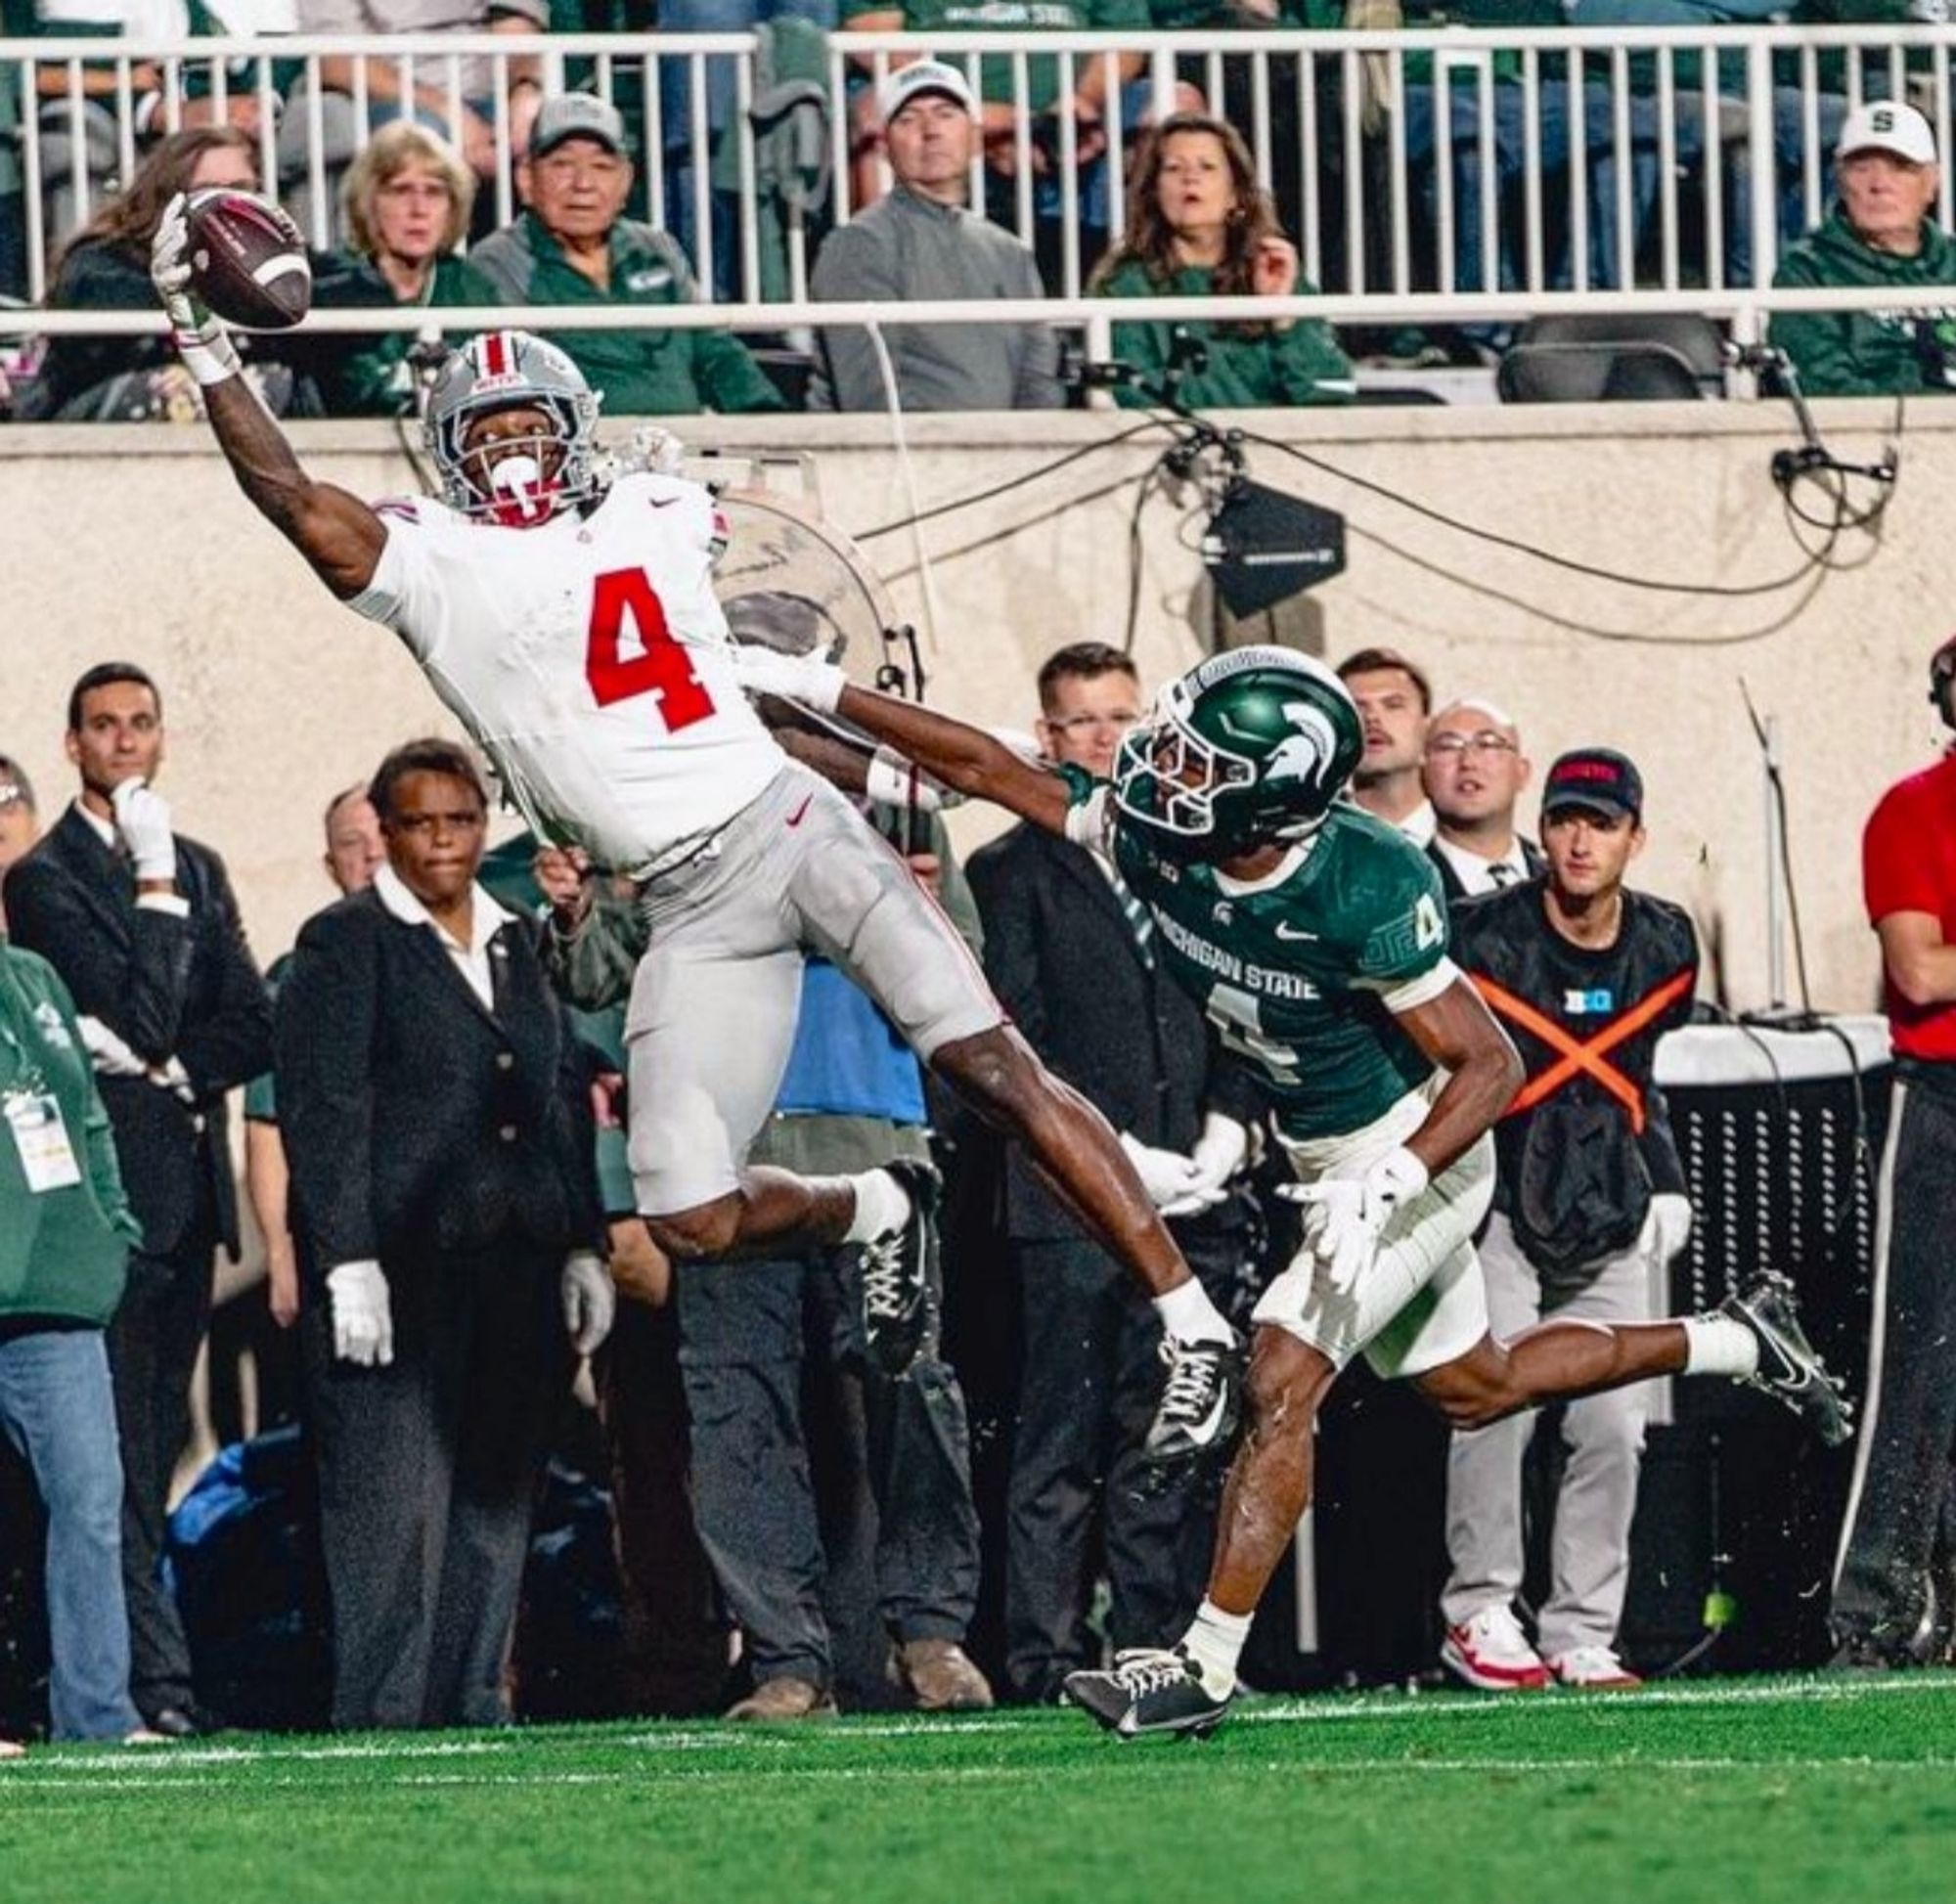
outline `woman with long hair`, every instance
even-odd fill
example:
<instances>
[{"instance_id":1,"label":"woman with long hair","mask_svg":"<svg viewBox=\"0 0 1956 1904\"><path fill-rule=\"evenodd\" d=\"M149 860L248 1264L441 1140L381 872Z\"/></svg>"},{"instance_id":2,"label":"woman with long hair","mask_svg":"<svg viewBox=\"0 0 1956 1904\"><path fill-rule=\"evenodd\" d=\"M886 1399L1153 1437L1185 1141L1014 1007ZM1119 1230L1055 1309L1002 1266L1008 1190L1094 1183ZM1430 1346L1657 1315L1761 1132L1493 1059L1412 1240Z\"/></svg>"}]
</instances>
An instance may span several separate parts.
<instances>
[{"instance_id":1,"label":"woman with long hair","mask_svg":"<svg viewBox=\"0 0 1956 1904\"><path fill-rule=\"evenodd\" d=\"M399 119L382 126L364 146L345 176L340 199L350 254L368 280L378 279L397 303L437 307L501 304L502 294L456 249L468 230L476 184L473 174L439 136L412 119ZM353 354L346 366L337 407L363 413L397 414L412 405L409 332L378 333Z\"/></svg>"},{"instance_id":2,"label":"woman with long hair","mask_svg":"<svg viewBox=\"0 0 1956 1904\"><path fill-rule=\"evenodd\" d=\"M1135 166L1123 242L1103 259L1089 288L1095 294L1113 297L1311 294L1312 287L1300 281L1298 252L1283 235L1268 194L1258 185L1248 146L1233 125L1204 113L1178 112L1163 120L1144 143ZM1118 387L1116 401L1127 407L1147 408L1169 395L1193 408L1238 408L1344 402L1354 395L1352 370L1327 324L1277 316L1250 322L1115 323L1113 354L1140 372L1141 383ZM1201 347L1207 363L1177 365L1174 333L1179 330Z\"/></svg>"},{"instance_id":3,"label":"woman with long hair","mask_svg":"<svg viewBox=\"0 0 1956 1904\"><path fill-rule=\"evenodd\" d=\"M232 125L191 127L163 137L142 161L124 191L103 202L61 251L47 303L53 309L155 311L156 294L150 279L150 245L163 212L175 195L218 187L259 193L258 147L249 134ZM66 335L53 338L18 413L25 420L93 421L196 420L202 412L195 382L179 364L167 334L160 330L136 335ZM321 415L319 389L344 346L333 340L238 333L238 345L266 403L275 415Z\"/></svg>"}]
</instances>

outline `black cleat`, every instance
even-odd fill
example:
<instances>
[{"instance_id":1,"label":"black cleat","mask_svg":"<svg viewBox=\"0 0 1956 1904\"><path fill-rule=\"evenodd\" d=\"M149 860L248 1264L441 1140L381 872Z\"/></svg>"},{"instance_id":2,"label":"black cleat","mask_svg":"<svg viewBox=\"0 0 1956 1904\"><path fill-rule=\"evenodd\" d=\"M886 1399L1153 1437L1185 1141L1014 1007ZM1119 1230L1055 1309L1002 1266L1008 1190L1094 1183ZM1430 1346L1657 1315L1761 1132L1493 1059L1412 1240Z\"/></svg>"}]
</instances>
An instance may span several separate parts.
<instances>
[{"instance_id":1,"label":"black cleat","mask_svg":"<svg viewBox=\"0 0 1956 1904\"><path fill-rule=\"evenodd\" d=\"M892 1380L906 1375L927 1340L932 1322L929 1261L941 1180L933 1166L920 1160L900 1159L884 1167L909 1197L910 1209L902 1223L864 1244L861 1255L863 1329L867 1355L878 1370Z\"/></svg>"},{"instance_id":2,"label":"black cleat","mask_svg":"<svg viewBox=\"0 0 1956 1904\"><path fill-rule=\"evenodd\" d=\"M1063 1682L1066 1695L1106 1730L1125 1740L1152 1733L1205 1738L1223 1720L1231 1702L1230 1695L1216 1699L1205 1688L1197 1665L1182 1649L1133 1649L1117 1654L1112 1670L1083 1670L1070 1673Z\"/></svg>"},{"instance_id":3,"label":"black cleat","mask_svg":"<svg viewBox=\"0 0 1956 1904\"><path fill-rule=\"evenodd\" d=\"M1830 1374L1806 1339L1799 1319L1793 1286L1786 1276L1769 1270L1721 1304L1719 1312L1750 1330L1758 1347L1758 1367L1747 1383L1778 1398L1805 1420L1826 1446L1845 1444L1853 1431L1850 1409L1839 1381Z\"/></svg>"},{"instance_id":4,"label":"black cleat","mask_svg":"<svg viewBox=\"0 0 1956 1904\"><path fill-rule=\"evenodd\" d=\"M1167 1368L1162 1396L1145 1438L1145 1451L1149 1459L1160 1464L1184 1460L1226 1446L1238 1421L1243 1356L1237 1342L1184 1341L1165 1336L1159 1353Z\"/></svg>"}]
</instances>

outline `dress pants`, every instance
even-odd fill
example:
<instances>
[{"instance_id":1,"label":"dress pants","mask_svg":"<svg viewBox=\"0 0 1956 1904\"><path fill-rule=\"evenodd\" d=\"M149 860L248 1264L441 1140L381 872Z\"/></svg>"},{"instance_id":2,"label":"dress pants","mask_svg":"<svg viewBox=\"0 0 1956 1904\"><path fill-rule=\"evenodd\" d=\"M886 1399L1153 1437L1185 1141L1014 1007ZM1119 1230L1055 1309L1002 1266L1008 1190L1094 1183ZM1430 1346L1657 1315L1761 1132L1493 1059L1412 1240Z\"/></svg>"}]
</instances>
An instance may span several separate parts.
<instances>
[{"instance_id":1,"label":"dress pants","mask_svg":"<svg viewBox=\"0 0 1956 1904\"><path fill-rule=\"evenodd\" d=\"M329 1300L309 1298L301 1316L319 1470L322 1537L331 1596L334 1665L332 1723L341 1729L495 1724L508 1718L504 1680L541 1469L554 1413L569 1385L572 1360L559 1306L561 1252L518 1242L466 1256L431 1256L406 1266L386 1262L394 1328L394 1361L367 1369L333 1358Z\"/></svg>"},{"instance_id":2,"label":"dress pants","mask_svg":"<svg viewBox=\"0 0 1956 1904\"><path fill-rule=\"evenodd\" d=\"M1537 1620L1540 1651L1550 1660L1582 1645L1614 1646L1628 1581L1630 1538L1651 1385L1638 1384L1563 1404L1561 1435L1569 1455L1555 1504L1550 1592ZM1450 1439L1445 1527L1452 1570L1441 1603L1448 1625L1463 1624L1486 1607L1510 1604L1522 1586L1524 1569L1523 1462L1537 1417L1533 1410ZM1545 1309L1536 1271L1518 1247L1505 1216L1495 1212L1478 1245L1493 1336L1505 1341L1542 1319L1645 1322L1654 1315L1650 1256L1638 1246L1602 1260L1584 1290Z\"/></svg>"},{"instance_id":3,"label":"dress pants","mask_svg":"<svg viewBox=\"0 0 1956 1904\"><path fill-rule=\"evenodd\" d=\"M1007 1498L1006 1670L1014 1696L1034 1703L1053 1699L1066 1673L1098 1660L1087 1620L1102 1559L1111 1594L1110 1636L1116 1648L1172 1643L1200 1603L1215 1535L1206 1502L1221 1482L1215 1464L1191 1463L1161 1473L1144 1458L1143 1439L1163 1388L1162 1330L1151 1306L1117 1260L1086 1238L1077 1236L1015 1242L1024 1319L1022 1371ZM1178 1227L1177 1234L1197 1275L1226 1311L1229 1285L1240 1267L1241 1245Z\"/></svg>"},{"instance_id":4,"label":"dress pants","mask_svg":"<svg viewBox=\"0 0 1956 1904\"><path fill-rule=\"evenodd\" d=\"M895 1639L943 1638L962 1643L976 1603L979 1529L970 1488L968 1429L962 1393L931 1341L902 1381L890 1381L868 1366L860 1348L859 1253L840 1250L781 1261L679 1265L676 1278L681 1336L680 1357L690 1420L696 1526L731 1612L744 1633L756 1682L791 1675L825 1688L836 1680L851 1613L878 1652ZM838 1605L839 1576L867 1575L860 1609ZM843 1478L841 1486L818 1488L815 1455Z\"/></svg>"},{"instance_id":5,"label":"dress pants","mask_svg":"<svg viewBox=\"0 0 1956 1904\"><path fill-rule=\"evenodd\" d=\"M190 1653L178 1610L160 1575L171 1482L188 1434L190 1384L210 1314L215 1227L207 1197L200 1196L191 1223L168 1255L131 1252L124 1294L107 1332L124 1478L121 1549L131 1646L130 1693L145 1716L191 1705L193 1694Z\"/></svg>"}]
</instances>

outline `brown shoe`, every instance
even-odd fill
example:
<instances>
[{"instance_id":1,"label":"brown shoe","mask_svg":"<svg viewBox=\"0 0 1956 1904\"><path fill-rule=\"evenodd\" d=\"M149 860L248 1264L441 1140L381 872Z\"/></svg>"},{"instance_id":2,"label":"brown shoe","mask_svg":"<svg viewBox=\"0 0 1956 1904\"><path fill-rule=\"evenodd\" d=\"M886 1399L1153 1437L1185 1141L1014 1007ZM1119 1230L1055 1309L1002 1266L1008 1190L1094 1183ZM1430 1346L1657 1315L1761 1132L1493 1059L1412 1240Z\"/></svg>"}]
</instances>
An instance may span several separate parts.
<instances>
[{"instance_id":1,"label":"brown shoe","mask_svg":"<svg viewBox=\"0 0 1956 1904\"><path fill-rule=\"evenodd\" d=\"M916 1709L925 1711L966 1711L991 1709L995 1697L987 1678L956 1641L928 1636L900 1643L891 1657L891 1678L911 1694Z\"/></svg>"},{"instance_id":2,"label":"brown shoe","mask_svg":"<svg viewBox=\"0 0 1956 1904\"><path fill-rule=\"evenodd\" d=\"M833 1717L838 1708L828 1692L804 1679L789 1674L763 1680L749 1695L728 1709L724 1716L731 1721L781 1722Z\"/></svg>"}]
</instances>

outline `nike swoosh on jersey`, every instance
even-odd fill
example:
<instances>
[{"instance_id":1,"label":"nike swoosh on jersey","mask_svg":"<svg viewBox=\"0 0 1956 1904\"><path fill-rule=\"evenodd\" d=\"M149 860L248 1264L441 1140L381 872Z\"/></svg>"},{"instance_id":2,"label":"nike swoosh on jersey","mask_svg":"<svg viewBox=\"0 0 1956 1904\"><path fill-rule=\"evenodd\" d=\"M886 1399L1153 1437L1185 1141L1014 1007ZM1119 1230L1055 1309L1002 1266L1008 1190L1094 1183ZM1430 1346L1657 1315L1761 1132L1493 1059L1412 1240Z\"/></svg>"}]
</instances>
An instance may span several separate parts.
<instances>
[{"instance_id":1,"label":"nike swoosh on jersey","mask_svg":"<svg viewBox=\"0 0 1956 1904\"><path fill-rule=\"evenodd\" d=\"M1287 940L1295 942L1318 942L1319 935L1304 929L1289 927L1284 921L1278 921L1274 928L1276 937L1280 940Z\"/></svg>"},{"instance_id":2,"label":"nike swoosh on jersey","mask_svg":"<svg viewBox=\"0 0 1956 1904\"><path fill-rule=\"evenodd\" d=\"M794 813L788 817L786 823L789 828L798 827L813 802L813 794L806 796Z\"/></svg>"}]
</instances>

